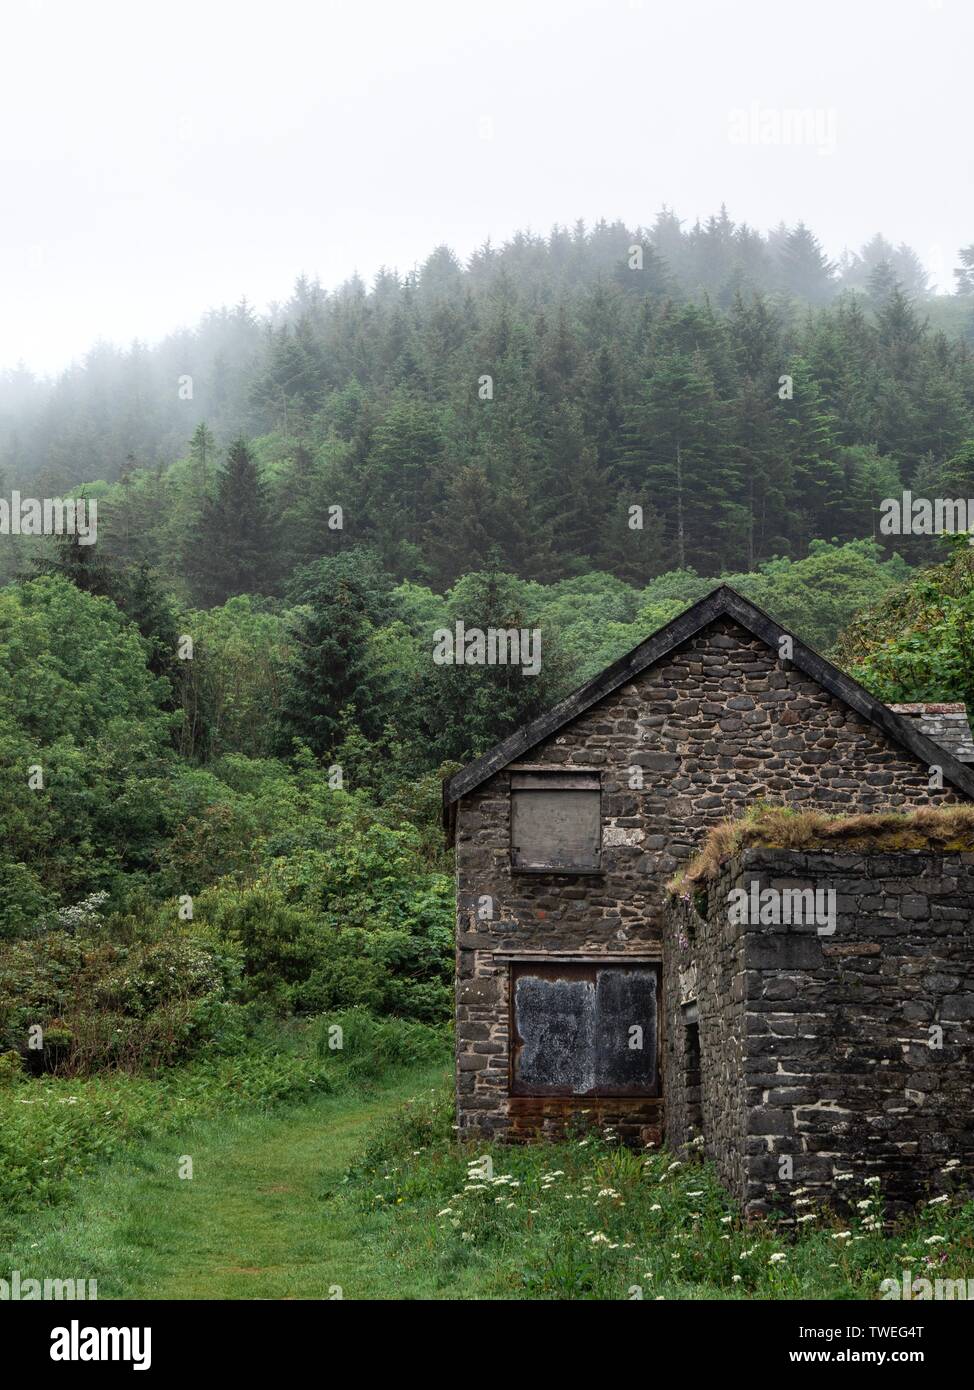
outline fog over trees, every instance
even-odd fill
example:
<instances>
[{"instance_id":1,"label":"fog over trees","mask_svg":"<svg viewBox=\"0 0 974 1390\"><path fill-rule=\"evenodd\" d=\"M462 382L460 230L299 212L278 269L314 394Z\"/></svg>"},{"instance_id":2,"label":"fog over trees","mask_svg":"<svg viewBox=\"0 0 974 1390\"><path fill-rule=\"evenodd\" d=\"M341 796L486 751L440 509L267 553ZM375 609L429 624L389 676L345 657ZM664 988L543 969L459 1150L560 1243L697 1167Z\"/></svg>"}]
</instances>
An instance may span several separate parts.
<instances>
[{"instance_id":1,"label":"fog over trees","mask_svg":"<svg viewBox=\"0 0 974 1390\"><path fill-rule=\"evenodd\" d=\"M640 581L690 562L702 573L749 569L774 555L802 556L812 538L874 537L878 503L902 486L934 483L974 430L974 248L959 252L956 294L931 296L918 255L878 234L858 251L831 262L806 224L760 232L718 213L689 227L665 207L645 229L604 222L483 245L464 265L443 245L408 275L383 270L369 287L356 278L331 291L301 275L289 300L260 316L247 302L207 313L196 327L153 346L99 347L53 382L37 381L25 369L5 373L0 390L0 462L6 482L50 494L83 485L113 484L102 500L113 550L189 578L200 601L244 591L277 593L293 565L344 544L369 543L395 576L444 585L492 560L526 578L566 576L595 568ZM257 515L242 578L204 579L202 569L219 565L219 534L234 535L229 512L248 508ZM231 500L226 490L244 438L258 460ZM342 505L346 521L339 537L321 519L328 504ZM628 525L632 505L644 508L641 532ZM191 552L209 527L205 559Z\"/></svg>"}]
</instances>

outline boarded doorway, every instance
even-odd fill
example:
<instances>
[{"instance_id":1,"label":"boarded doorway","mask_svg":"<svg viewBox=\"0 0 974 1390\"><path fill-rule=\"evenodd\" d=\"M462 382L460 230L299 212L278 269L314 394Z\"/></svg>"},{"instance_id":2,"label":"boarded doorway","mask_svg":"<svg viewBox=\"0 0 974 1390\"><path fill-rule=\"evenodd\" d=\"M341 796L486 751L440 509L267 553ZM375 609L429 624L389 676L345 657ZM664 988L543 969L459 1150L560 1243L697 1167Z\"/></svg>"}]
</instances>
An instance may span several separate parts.
<instances>
[{"instance_id":1,"label":"boarded doorway","mask_svg":"<svg viewBox=\"0 0 974 1390\"><path fill-rule=\"evenodd\" d=\"M659 1096L658 1026L659 968L657 964L541 963L519 963L512 967L512 1094L518 1096Z\"/></svg>"}]
</instances>

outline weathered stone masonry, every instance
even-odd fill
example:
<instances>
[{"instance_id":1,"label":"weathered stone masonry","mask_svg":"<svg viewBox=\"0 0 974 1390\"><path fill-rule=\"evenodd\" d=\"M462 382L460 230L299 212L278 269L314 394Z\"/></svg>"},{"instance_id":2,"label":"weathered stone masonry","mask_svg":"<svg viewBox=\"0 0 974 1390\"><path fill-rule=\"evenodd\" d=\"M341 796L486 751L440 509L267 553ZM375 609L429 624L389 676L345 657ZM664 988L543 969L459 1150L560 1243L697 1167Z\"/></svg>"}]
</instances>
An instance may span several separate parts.
<instances>
[{"instance_id":1,"label":"weathered stone masonry","mask_svg":"<svg viewBox=\"0 0 974 1390\"><path fill-rule=\"evenodd\" d=\"M662 1136L662 1098L535 1098L510 1095L510 978L512 961L581 959L659 961L664 955L664 883L695 849L709 826L761 800L847 812L962 800L947 781L943 790L929 790L928 762L903 746L731 618L724 615L536 744L515 764L508 765L457 799L457 1101L460 1132L519 1137L559 1130L568 1116L579 1111L617 1126L625 1138L644 1141ZM603 865L599 874L515 873L511 866L510 773L526 766L597 768L601 771ZM477 916L484 896L492 902L493 918ZM633 768L642 772L643 787L634 786Z\"/></svg>"},{"instance_id":2,"label":"weathered stone masonry","mask_svg":"<svg viewBox=\"0 0 974 1390\"><path fill-rule=\"evenodd\" d=\"M942 1169L952 1158L969 1174L974 1148L974 853L801 853L758 848L746 850L692 901L675 900L667 910L666 988L670 1016L664 1064L668 1141L675 1146L700 1132L725 1184L751 1214L776 1206L787 1211L796 1188L813 1197L861 1199L864 1177L880 1177L884 1196L901 1206L947 1186ZM727 894L754 881L763 888L821 887L836 892L837 915L833 934L821 934L814 924L731 925ZM696 1005L702 1082L699 1111L687 1089L686 1011Z\"/></svg>"}]
</instances>

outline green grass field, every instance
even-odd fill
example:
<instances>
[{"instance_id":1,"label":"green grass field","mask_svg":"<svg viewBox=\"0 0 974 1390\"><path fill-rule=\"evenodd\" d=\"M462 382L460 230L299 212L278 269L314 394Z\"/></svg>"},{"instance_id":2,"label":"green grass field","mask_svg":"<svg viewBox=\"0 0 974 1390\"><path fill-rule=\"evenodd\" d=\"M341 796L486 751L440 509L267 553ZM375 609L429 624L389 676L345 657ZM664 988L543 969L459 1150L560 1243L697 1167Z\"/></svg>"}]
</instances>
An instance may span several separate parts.
<instances>
[{"instance_id":1,"label":"green grass field","mask_svg":"<svg viewBox=\"0 0 974 1390\"><path fill-rule=\"evenodd\" d=\"M217 1299L329 1298L337 1284L348 1298L397 1298L397 1270L386 1258L379 1234L388 1217L366 1215L330 1195L377 1125L410 1095L443 1082L443 1067L412 1072L369 1096L331 1096L267 1112L235 1114L208 1121L197 1121L112 1160L82 1180L75 1199L32 1216L2 1256L6 1267L20 1269L22 1277L96 1277L99 1297ZM193 1178L179 1178L180 1159L191 1157ZM436 1296L440 1290L427 1285L420 1295Z\"/></svg>"},{"instance_id":2,"label":"green grass field","mask_svg":"<svg viewBox=\"0 0 974 1390\"><path fill-rule=\"evenodd\" d=\"M876 1226L883 1196L873 1187L851 1195L863 1205L844 1221L808 1208L797 1239L769 1223L744 1225L707 1165L666 1154L636 1155L593 1133L559 1145L512 1148L459 1146L452 1133L447 1065L425 1061L341 1092L211 1115L174 1118L165 1133L133 1140L73 1181L70 1195L6 1219L0 1269L20 1270L22 1278L96 1278L99 1298L252 1299L704 1299L879 1298L881 1281L911 1269L915 1276L970 1277L974 1272L974 1205L954 1198L934 1203L891 1233ZM193 1177L178 1176L190 1158Z\"/></svg>"}]
</instances>

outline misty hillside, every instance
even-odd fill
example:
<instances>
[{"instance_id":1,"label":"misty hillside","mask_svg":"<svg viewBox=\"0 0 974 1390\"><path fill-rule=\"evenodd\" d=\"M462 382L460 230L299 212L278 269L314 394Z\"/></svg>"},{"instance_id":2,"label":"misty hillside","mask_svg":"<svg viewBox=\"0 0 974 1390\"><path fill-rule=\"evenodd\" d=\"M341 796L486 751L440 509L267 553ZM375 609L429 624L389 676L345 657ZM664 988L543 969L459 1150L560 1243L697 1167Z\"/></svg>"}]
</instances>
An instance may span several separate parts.
<instances>
[{"instance_id":1,"label":"misty hillside","mask_svg":"<svg viewBox=\"0 0 974 1390\"><path fill-rule=\"evenodd\" d=\"M407 277L382 271L370 289L355 279L331 294L302 276L290 300L261 319L247 303L207 314L195 330L175 334L155 348L100 346L53 384L37 382L24 370L6 374L0 388L0 466L7 481L49 495L83 483L123 481L103 498L113 544L126 556L180 571L180 550L156 534L163 512L191 523L217 484L217 466L235 437L256 441L267 553L259 587L274 592L276 556L285 569L333 549L337 539L323 530L322 508L339 503L346 517L341 543L369 542L396 575L443 585L492 559L526 578L556 578L600 568L640 583L673 567L749 570L774 555L801 556L813 537L849 539L875 535L877 502L902 486L957 475L964 442L974 437L974 250L961 252L957 295L932 297L918 256L879 237L834 265L804 225L760 235L723 211L691 229L665 209L649 230L602 223L480 248L465 269L445 246ZM641 531L630 527L633 505L643 508Z\"/></svg>"}]
</instances>

